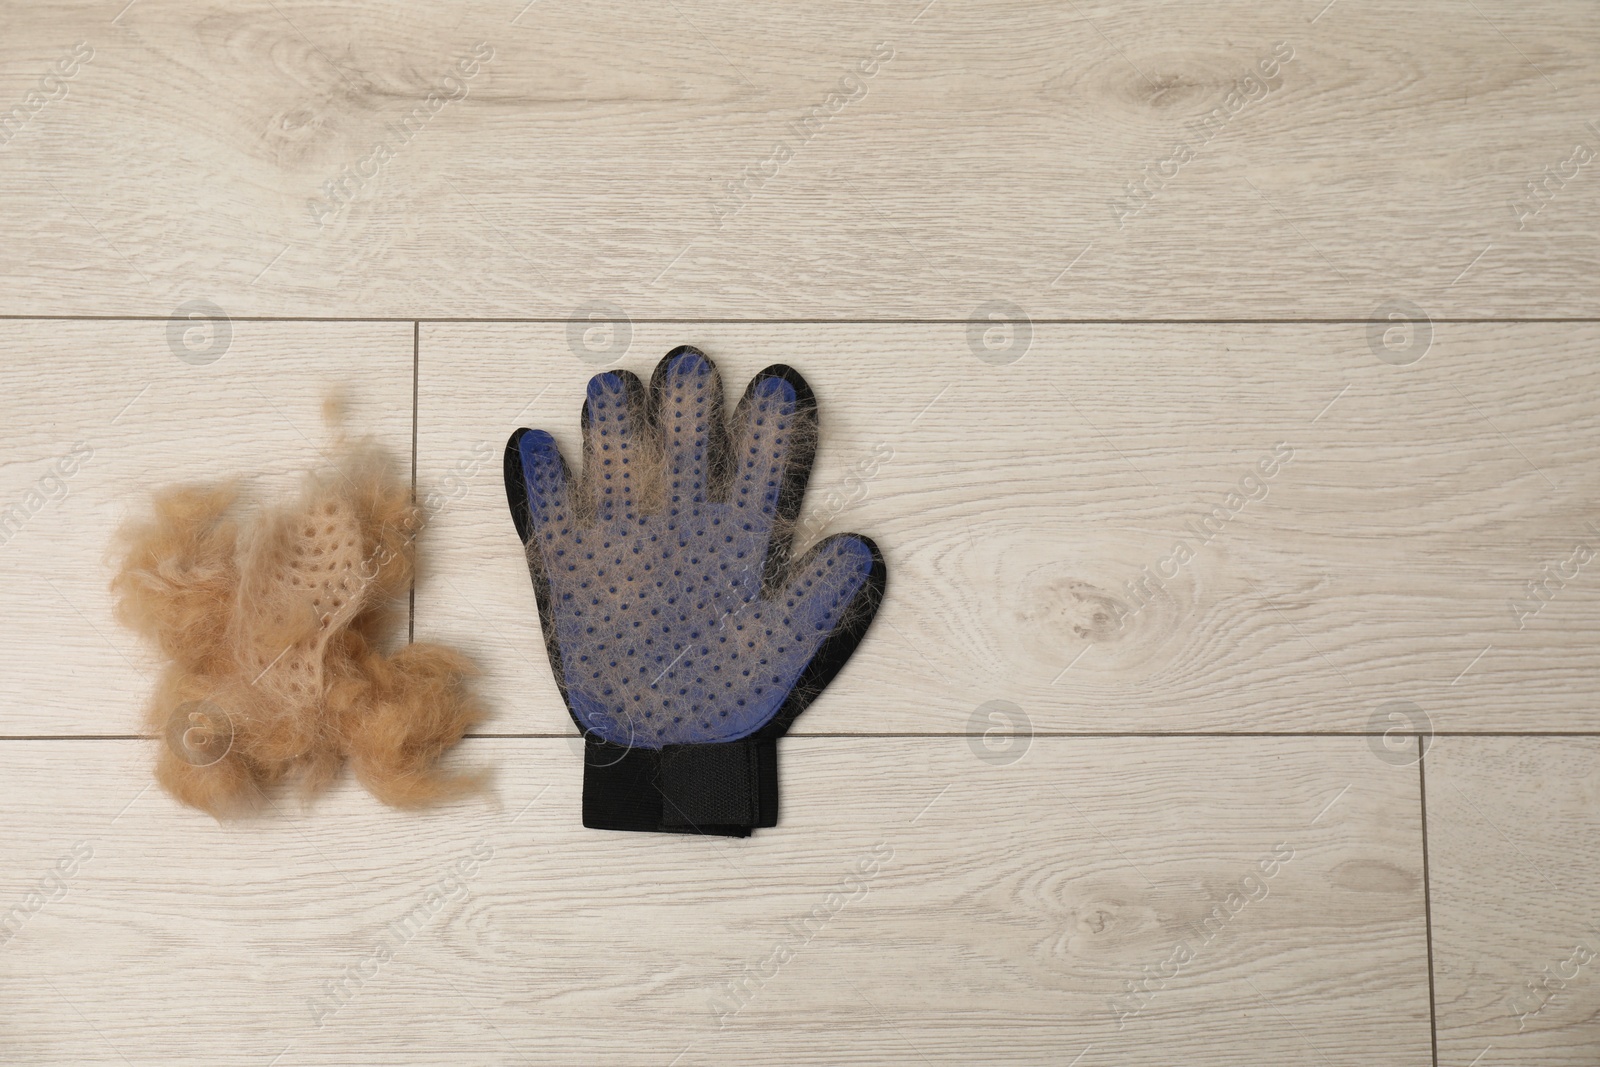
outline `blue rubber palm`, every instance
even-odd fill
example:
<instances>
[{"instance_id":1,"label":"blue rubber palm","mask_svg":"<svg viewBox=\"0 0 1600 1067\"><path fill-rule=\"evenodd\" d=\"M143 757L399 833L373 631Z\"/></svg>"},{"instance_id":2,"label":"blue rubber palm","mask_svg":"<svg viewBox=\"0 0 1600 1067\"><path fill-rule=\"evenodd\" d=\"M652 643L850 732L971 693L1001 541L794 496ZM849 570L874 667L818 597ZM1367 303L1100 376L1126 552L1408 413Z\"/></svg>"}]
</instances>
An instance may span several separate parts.
<instances>
[{"instance_id":1,"label":"blue rubber palm","mask_svg":"<svg viewBox=\"0 0 1600 1067\"><path fill-rule=\"evenodd\" d=\"M594 376L583 411L583 478L575 482L549 433L519 429L507 444L507 494L534 580L550 661L572 716L586 738L585 824L607 828L741 833L776 822L776 740L843 665L867 629L885 588L886 569L873 541L853 533L829 537L797 561L790 554L792 534L816 446L816 401L800 374L780 365L758 373L734 411L731 430L723 424L721 380L710 360L692 348L679 348L661 360L648 390L627 371Z\"/></svg>"}]
</instances>

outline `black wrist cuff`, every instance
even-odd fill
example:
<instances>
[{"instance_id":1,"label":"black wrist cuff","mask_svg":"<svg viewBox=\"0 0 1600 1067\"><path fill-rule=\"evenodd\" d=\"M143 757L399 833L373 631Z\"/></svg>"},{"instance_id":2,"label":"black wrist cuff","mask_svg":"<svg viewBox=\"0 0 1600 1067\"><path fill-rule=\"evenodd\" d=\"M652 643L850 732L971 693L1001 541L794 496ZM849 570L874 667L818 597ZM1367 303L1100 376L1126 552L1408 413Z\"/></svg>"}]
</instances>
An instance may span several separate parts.
<instances>
[{"instance_id":1,"label":"black wrist cuff","mask_svg":"<svg viewBox=\"0 0 1600 1067\"><path fill-rule=\"evenodd\" d=\"M744 741L666 746L660 749L629 748L586 736L583 799L583 825L592 828L633 831L693 833L746 837L754 828L776 826L778 802L776 741Z\"/></svg>"}]
</instances>

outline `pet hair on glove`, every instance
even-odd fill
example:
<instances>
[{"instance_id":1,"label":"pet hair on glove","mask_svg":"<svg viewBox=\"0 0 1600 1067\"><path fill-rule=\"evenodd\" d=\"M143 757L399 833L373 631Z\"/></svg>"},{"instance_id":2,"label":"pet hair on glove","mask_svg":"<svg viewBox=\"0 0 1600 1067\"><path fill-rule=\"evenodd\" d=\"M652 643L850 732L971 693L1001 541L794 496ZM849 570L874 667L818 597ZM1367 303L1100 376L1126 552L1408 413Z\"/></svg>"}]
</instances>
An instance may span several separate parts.
<instances>
[{"instance_id":1,"label":"pet hair on glove","mask_svg":"<svg viewBox=\"0 0 1600 1067\"><path fill-rule=\"evenodd\" d=\"M119 621L156 645L167 660L145 711L147 726L161 742L156 768L158 782L179 801L219 816L249 813L280 783L295 782L308 797L332 783L346 762L371 793L392 806L417 806L480 788L483 776L450 774L437 765L442 754L484 717L466 682L474 667L463 655L441 646L416 642L386 653L400 620L394 604L411 586L414 540L422 523L409 489L374 443L338 438L332 468L309 474L295 501L268 506L245 507L236 483L165 487L154 494L153 511L119 530L120 568L112 583Z\"/></svg>"},{"instance_id":2,"label":"pet hair on glove","mask_svg":"<svg viewBox=\"0 0 1600 1067\"><path fill-rule=\"evenodd\" d=\"M886 562L870 537L848 533L829 536L798 557L792 551L796 522L816 450L819 405L803 376L778 364L757 373L725 423L722 380L710 358L686 345L662 358L648 386L627 370L601 373L591 380L582 410L582 473L575 478L548 431L518 429L504 452L508 505L526 553L554 677L585 743L583 825L600 829L741 836L776 824L778 815L777 741L845 664L867 631L886 590Z\"/></svg>"}]
</instances>

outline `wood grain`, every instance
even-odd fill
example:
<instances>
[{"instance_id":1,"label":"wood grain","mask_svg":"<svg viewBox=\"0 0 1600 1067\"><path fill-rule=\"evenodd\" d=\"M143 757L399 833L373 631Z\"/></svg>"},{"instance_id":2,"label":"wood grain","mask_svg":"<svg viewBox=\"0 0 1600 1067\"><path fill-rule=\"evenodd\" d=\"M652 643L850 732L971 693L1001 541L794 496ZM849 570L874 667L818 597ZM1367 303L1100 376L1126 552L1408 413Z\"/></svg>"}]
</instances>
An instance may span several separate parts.
<instances>
[{"instance_id":1,"label":"wood grain","mask_svg":"<svg viewBox=\"0 0 1600 1067\"><path fill-rule=\"evenodd\" d=\"M284 0L219 8L172 0L120 5L60 0L11 12L0 51L0 109L25 106L25 119L1 148L0 313L161 314L199 294L238 314L563 317L596 300L635 316L966 318L987 301L1008 300L1036 318L1365 317L1398 296L1439 317L1597 315L1595 162L1573 152L1598 150L1600 11L1572 1L1362 4L1233 1L1196 7L1013 0L979 6L899 0L805 7L691 0L642 11L632 6L475 1L438 10ZM79 41L93 52L64 83L42 82ZM467 79L445 80L479 44L493 53Z\"/></svg>"},{"instance_id":2,"label":"wood grain","mask_svg":"<svg viewBox=\"0 0 1600 1067\"><path fill-rule=\"evenodd\" d=\"M1467 1063L1487 1050L1483 1063L1561 1067L1593 1063L1600 1043L1600 976L1600 900L1592 851L1574 844L1593 839L1600 826L1600 746L1592 739L1477 739L1441 738L1427 752L1428 818L1440 1063Z\"/></svg>"},{"instance_id":3,"label":"wood grain","mask_svg":"<svg viewBox=\"0 0 1600 1067\"><path fill-rule=\"evenodd\" d=\"M645 376L672 345L693 341L718 361L730 393L767 363L792 362L807 375L821 402L824 435L805 514L811 536L850 529L875 537L889 560L889 593L872 631L843 673L795 725L800 733L969 732L980 704L1013 701L1040 732L1389 730L1388 704L1410 701L1418 730L1592 730L1600 606L1590 570L1568 560L1579 542L1598 547L1600 373L1587 359L1600 334L1594 324L1438 325L1423 359L1403 368L1375 358L1362 325L1035 326L1027 354L1003 367L976 358L964 326L633 325L628 352L615 363ZM584 382L598 367L573 355L564 325L424 324L419 369L419 490L437 506L417 595L417 634L467 647L485 666L497 732L565 733L572 729L544 656L533 596L504 500L498 450L517 425L550 429L575 464ZM1205 542L1194 525L1219 505L1233 510ZM1283 445L1293 454L1261 480L1257 464ZM1248 475L1257 499L1228 503ZM1138 590L1146 570L1177 576ZM1172 553L1181 541L1195 553L1183 567ZM1568 570L1567 581L1544 577L1547 562Z\"/></svg>"},{"instance_id":4,"label":"wood grain","mask_svg":"<svg viewBox=\"0 0 1600 1067\"><path fill-rule=\"evenodd\" d=\"M187 324L173 334L167 322L0 322L0 419L7 441L0 463L0 640L7 664L0 710L0 735L113 735L137 732L158 661L133 635L118 628L111 615L109 550L113 532L124 519L148 508L150 490L176 482L245 479L246 489L269 497L292 490L306 471L319 467L330 441L320 410L328 391L347 387L351 429L374 434L402 466L408 466L411 449L413 342L411 324L233 323L218 333L215 324Z\"/></svg>"},{"instance_id":5,"label":"wood grain","mask_svg":"<svg viewBox=\"0 0 1600 1067\"><path fill-rule=\"evenodd\" d=\"M979 760L964 739L793 739L783 742L783 826L742 841L589 832L578 825L580 761L560 739L470 740L459 758L498 769L500 807L471 804L425 816L388 811L351 786L300 812L292 802L258 824L220 826L148 789L148 742L8 742L0 747L15 830L0 839L0 898L9 908L80 842L92 853L0 951L7 1057L29 1062L262 1064L439 1063L777 1064L900 1063L1138 1064L1427 1063L1429 1038L1416 773L1378 761L1362 739L1037 739L1008 765ZM1161 970L1140 1010L1119 1019L1111 1000ZM317 1026L316 1001L349 967L348 991ZM738 1011L715 1003L748 967L757 972ZM391 926L423 905L404 938ZM391 959L368 963L380 941L394 946ZM1168 964L1180 943L1191 950L1186 964Z\"/></svg>"},{"instance_id":6,"label":"wood grain","mask_svg":"<svg viewBox=\"0 0 1600 1067\"><path fill-rule=\"evenodd\" d=\"M431 10L354 3L53 0L7 11L0 48L0 800L0 1060L43 1064L1196 1064L1592 1064L1597 959L1573 964L1598 911L1587 854L1600 787L1595 739L1456 734L1594 732L1600 620L1591 552L1600 545L1600 321L1599 297L1600 8L1568 0L1184 5L896 0L810 6L679 0L657 7L473 1ZM742 841L599 833L579 827L580 760L548 666L500 482L500 447L516 425L546 427L574 457L584 379L608 365L644 372L680 342L704 347L734 390L769 362L797 365L820 395L824 429L804 530L871 533L890 558L889 599L855 658L783 743L783 825ZM272 492L319 459L323 388L353 385L353 422L414 464L427 503L415 627L474 654L493 719L451 758L497 771L497 798L420 815L391 812L346 783L315 805L220 827L150 785L151 741L131 740L155 661L109 618L110 531L156 484L237 474ZM1552 1000L1527 985L1577 968Z\"/></svg>"}]
</instances>

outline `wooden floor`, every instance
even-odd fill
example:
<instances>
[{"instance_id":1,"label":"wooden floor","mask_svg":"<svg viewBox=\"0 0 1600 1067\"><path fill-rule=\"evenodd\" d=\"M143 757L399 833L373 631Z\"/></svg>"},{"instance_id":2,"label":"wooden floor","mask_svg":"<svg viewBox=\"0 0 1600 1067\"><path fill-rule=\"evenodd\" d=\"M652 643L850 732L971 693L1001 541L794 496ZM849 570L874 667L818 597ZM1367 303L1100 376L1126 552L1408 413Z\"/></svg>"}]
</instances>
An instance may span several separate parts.
<instances>
[{"instance_id":1,"label":"wooden floor","mask_svg":"<svg viewBox=\"0 0 1600 1067\"><path fill-rule=\"evenodd\" d=\"M658 6L474 0L445 6L57 1L7 11L0 46L0 816L0 1062L24 1064L856 1064L1593 1066L1600 1053L1600 360L1600 8L1576 0L1130 4L899 0L820 6L673 0ZM824 429L804 530L871 534L889 560L889 595L866 642L783 744L783 821L747 840L611 834L580 827L580 750L549 670L501 482L499 448L517 425L549 428L573 455L585 380L607 366L643 373L682 342L713 355L732 389L773 361L795 364L817 390ZM320 398L330 385L349 389L353 421L411 460L431 512L412 612L414 633L470 652L493 716L452 758L495 771L496 796L419 815L389 811L352 784L248 823L216 824L151 785L155 742L137 731L157 660L110 618L107 539L156 484L241 474L272 491L321 461Z\"/></svg>"}]
</instances>

